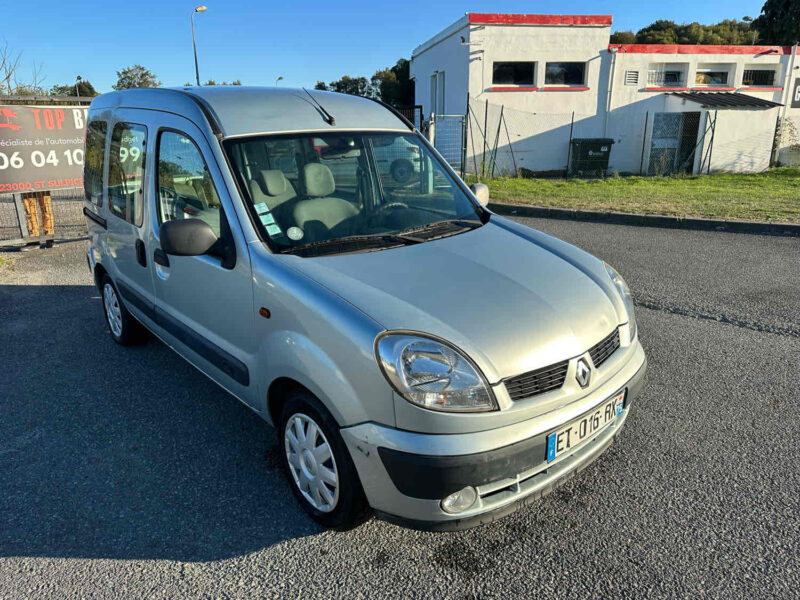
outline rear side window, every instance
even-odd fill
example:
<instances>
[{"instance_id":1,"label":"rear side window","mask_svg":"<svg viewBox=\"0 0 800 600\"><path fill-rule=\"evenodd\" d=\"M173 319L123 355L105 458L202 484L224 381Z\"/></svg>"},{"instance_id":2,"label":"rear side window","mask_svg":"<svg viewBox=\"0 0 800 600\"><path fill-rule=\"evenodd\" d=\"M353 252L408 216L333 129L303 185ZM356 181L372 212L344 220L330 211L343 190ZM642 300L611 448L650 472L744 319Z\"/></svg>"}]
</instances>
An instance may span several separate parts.
<instances>
[{"instance_id":1,"label":"rear side window","mask_svg":"<svg viewBox=\"0 0 800 600\"><path fill-rule=\"evenodd\" d=\"M99 120L93 120L88 124L86 132L84 175L85 198L98 206L102 206L102 198L105 144L107 132L107 122Z\"/></svg>"},{"instance_id":2,"label":"rear side window","mask_svg":"<svg viewBox=\"0 0 800 600\"><path fill-rule=\"evenodd\" d=\"M219 237L220 233L220 200L205 161L198 147L187 135L173 131L163 131L159 134L158 153L158 188L159 224L169 220L197 218L206 222Z\"/></svg>"},{"instance_id":3,"label":"rear side window","mask_svg":"<svg viewBox=\"0 0 800 600\"><path fill-rule=\"evenodd\" d=\"M109 209L115 215L139 227L143 221L144 170L145 162L147 130L143 125L117 123L113 130L109 154L109 170L108 185Z\"/></svg>"}]
</instances>

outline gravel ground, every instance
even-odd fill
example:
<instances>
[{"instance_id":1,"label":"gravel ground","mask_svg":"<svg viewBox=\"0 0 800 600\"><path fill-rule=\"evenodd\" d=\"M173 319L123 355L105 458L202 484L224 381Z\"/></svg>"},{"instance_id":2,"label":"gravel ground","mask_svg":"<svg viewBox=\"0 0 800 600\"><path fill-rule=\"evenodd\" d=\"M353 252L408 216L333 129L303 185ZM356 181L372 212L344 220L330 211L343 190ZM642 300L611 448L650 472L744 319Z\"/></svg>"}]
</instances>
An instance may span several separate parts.
<instances>
[{"instance_id":1,"label":"gravel ground","mask_svg":"<svg viewBox=\"0 0 800 600\"><path fill-rule=\"evenodd\" d=\"M800 413L796 371L800 363L800 243L797 239L520 219L597 254L624 274L636 296L641 337L650 361L648 380L619 440L601 459L549 497L496 523L460 533L431 534L407 530L374 520L346 533L322 531L302 514L277 466L273 430L156 340L131 350L115 346L106 332L97 291L91 287L81 242L58 244L53 250L0 254L0 497L0 598L84 598L417 597L421 598L516 597L797 597L800 584Z\"/></svg>"}]
</instances>

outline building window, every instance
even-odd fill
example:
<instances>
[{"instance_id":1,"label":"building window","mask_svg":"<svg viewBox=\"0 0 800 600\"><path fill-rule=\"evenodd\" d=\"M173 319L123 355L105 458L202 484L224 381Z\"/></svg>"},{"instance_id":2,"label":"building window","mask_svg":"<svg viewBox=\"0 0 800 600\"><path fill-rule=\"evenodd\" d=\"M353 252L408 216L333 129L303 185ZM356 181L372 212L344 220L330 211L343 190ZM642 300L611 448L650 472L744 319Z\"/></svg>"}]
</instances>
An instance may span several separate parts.
<instances>
[{"instance_id":1,"label":"building window","mask_svg":"<svg viewBox=\"0 0 800 600\"><path fill-rule=\"evenodd\" d=\"M495 85L512 85L531 86L534 84L535 72L535 62L529 62L516 61L512 62L494 62L492 83Z\"/></svg>"},{"instance_id":2,"label":"building window","mask_svg":"<svg viewBox=\"0 0 800 600\"><path fill-rule=\"evenodd\" d=\"M695 84L703 86L727 86L731 70L729 65L721 64L699 64L696 70Z\"/></svg>"},{"instance_id":3,"label":"building window","mask_svg":"<svg viewBox=\"0 0 800 600\"><path fill-rule=\"evenodd\" d=\"M625 75L624 84L630 86L634 86L638 85L639 73L638 71L626 70Z\"/></svg>"},{"instance_id":4,"label":"building window","mask_svg":"<svg viewBox=\"0 0 800 600\"><path fill-rule=\"evenodd\" d=\"M545 85L576 85L580 86L585 84L585 63L581 62L546 62Z\"/></svg>"},{"instance_id":5,"label":"building window","mask_svg":"<svg viewBox=\"0 0 800 600\"><path fill-rule=\"evenodd\" d=\"M742 84L746 86L774 86L775 71L771 69L745 69L744 71Z\"/></svg>"},{"instance_id":6,"label":"building window","mask_svg":"<svg viewBox=\"0 0 800 600\"><path fill-rule=\"evenodd\" d=\"M685 69L678 65L666 64L652 64L648 71L648 86L657 87L684 87L686 78L685 73Z\"/></svg>"}]
</instances>

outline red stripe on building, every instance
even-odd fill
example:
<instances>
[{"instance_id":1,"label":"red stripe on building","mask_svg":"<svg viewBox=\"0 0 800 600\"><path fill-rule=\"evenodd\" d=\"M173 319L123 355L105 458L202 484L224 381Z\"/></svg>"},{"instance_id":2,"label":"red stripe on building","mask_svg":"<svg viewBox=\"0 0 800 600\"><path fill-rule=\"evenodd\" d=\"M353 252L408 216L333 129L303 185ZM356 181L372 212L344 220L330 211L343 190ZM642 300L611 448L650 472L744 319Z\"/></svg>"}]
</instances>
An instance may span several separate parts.
<instances>
[{"instance_id":1,"label":"red stripe on building","mask_svg":"<svg viewBox=\"0 0 800 600\"><path fill-rule=\"evenodd\" d=\"M742 87L741 90L745 91L768 92L783 91L784 87Z\"/></svg>"},{"instance_id":2,"label":"red stripe on building","mask_svg":"<svg viewBox=\"0 0 800 600\"><path fill-rule=\"evenodd\" d=\"M662 92L683 91L689 91L689 87L646 87L644 91L651 92Z\"/></svg>"},{"instance_id":3,"label":"red stripe on building","mask_svg":"<svg viewBox=\"0 0 800 600\"><path fill-rule=\"evenodd\" d=\"M612 22L612 15L558 15L524 14L478 13L469 13L469 24L533 25L597 25L610 26Z\"/></svg>"},{"instance_id":4,"label":"red stripe on building","mask_svg":"<svg viewBox=\"0 0 800 600\"><path fill-rule=\"evenodd\" d=\"M762 55L771 54L792 55L792 46L767 46L745 45L684 45L662 44L609 44L608 49L616 48L622 53L679 54L722 54L745 55Z\"/></svg>"}]
</instances>

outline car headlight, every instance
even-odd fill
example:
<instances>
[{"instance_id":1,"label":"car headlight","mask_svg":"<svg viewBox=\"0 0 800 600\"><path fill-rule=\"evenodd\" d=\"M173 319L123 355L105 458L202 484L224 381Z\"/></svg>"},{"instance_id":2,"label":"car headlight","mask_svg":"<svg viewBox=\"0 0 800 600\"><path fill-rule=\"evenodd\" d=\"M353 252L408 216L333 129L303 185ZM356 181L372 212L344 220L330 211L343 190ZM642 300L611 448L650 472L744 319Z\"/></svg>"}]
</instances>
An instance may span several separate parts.
<instances>
[{"instance_id":1,"label":"car headlight","mask_svg":"<svg viewBox=\"0 0 800 600\"><path fill-rule=\"evenodd\" d=\"M605 268L610 278L621 296L627 313L630 336L629 337L629 342L632 342L635 338L637 326L634 314L634 303L630 289L622 277L614 268L609 265L604 263Z\"/></svg>"},{"instance_id":2,"label":"car headlight","mask_svg":"<svg viewBox=\"0 0 800 600\"><path fill-rule=\"evenodd\" d=\"M376 357L383 373L395 390L404 398L414 404L427 409L450 412L477 412L497 410L498 406L488 383L476 365L460 351L444 342L414 334L393 333L382 336L376 343Z\"/></svg>"}]
</instances>

